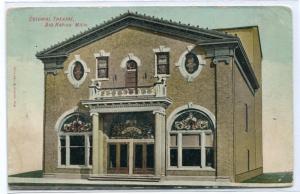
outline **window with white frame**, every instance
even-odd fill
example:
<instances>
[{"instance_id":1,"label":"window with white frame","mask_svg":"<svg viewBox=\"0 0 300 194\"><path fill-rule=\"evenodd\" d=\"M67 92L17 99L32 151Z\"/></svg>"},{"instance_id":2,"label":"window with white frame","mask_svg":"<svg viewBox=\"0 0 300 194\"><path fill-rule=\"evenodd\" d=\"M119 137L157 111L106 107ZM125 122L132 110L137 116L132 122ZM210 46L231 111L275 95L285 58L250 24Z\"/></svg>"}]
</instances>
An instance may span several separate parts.
<instances>
[{"instance_id":1,"label":"window with white frame","mask_svg":"<svg viewBox=\"0 0 300 194\"><path fill-rule=\"evenodd\" d=\"M178 113L175 119L169 132L169 167L174 168L196 167L203 168L214 168L214 151L213 138L214 136L213 131L214 127L212 122L208 116L204 112L194 109L187 109Z\"/></svg>"},{"instance_id":2,"label":"window with white frame","mask_svg":"<svg viewBox=\"0 0 300 194\"><path fill-rule=\"evenodd\" d=\"M94 53L94 56L96 60L95 76L96 80L100 80L104 81L105 80L109 80L109 67L110 53L103 50L98 51L100 52Z\"/></svg>"},{"instance_id":3,"label":"window with white frame","mask_svg":"<svg viewBox=\"0 0 300 194\"><path fill-rule=\"evenodd\" d=\"M162 45L157 48L153 49L153 51L155 54L155 76L168 76L170 73L170 48L166 47Z\"/></svg>"},{"instance_id":4,"label":"window with white frame","mask_svg":"<svg viewBox=\"0 0 300 194\"><path fill-rule=\"evenodd\" d=\"M97 62L97 78L108 78L109 74L108 76L108 63L109 59L108 56L100 56L102 57L98 57L96 58Z\"/></svg>"},{"instance_id":5,"label":"window with white frame","mask_svg":"<svg viewBox=\"0 0 300 194\"><path fill-rule=\"evenodd\" d=\"M74 166L82 167L86 167L92 165L92 129L90 117L86 114L77 112L78 113L73 113L67 116L64 120L59 131L58 136L59 140L58 157L59 158L58 163L60 167L76 167Z\"/></svg>"},{"instance_id":6,"label":"window with white frame","mask_svg":"<svg viewBox=\"0 0 300 194\"><path fill-rule=\"evenodd\" d=\"M161 74L168 75L169 73L169 53L167 52L158 52L160 53L156 53L157 63L157 68L156 66L157 72L157 74Z\"/></svg>"}]
</instances>

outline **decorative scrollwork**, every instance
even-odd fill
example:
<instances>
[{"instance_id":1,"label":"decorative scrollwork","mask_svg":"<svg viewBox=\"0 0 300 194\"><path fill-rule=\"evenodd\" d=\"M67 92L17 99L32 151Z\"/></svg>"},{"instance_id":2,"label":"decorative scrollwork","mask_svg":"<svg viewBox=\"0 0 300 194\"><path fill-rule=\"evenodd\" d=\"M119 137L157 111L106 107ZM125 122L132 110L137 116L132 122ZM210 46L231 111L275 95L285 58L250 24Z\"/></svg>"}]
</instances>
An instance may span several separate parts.
<instances>
[{"instance_id":1,"label":"decorative scrollwork","mask_svg":"<svg viewBox=\"0 0 300 194\"><path fill-rule=\"evenodd\" d=\"M68 118L66 120L62 126L62 129L60 129L64 132L88 132L92 130L92 125L89 118L88 118L82 114L78 113L76 113L74 114Z\"/></svg>"},{"instance_id":2,"label":"decorative scrollwork","mask_svg":"<svg viewBox=\"0 0 300 194\"><path fill-rule=\"evenodd\" d=\"M129 113L125 114L120 114L115 117L111 125L111 129L110 138L127 139L153 139L154 137L154 129L153 131L154 126L153 117L151 117L151 114L143 113L135 114L137 113Z\"/></svg>"},{"instance_id":3,"label":"decorative scrollwork","mask_svg":"<svg viewBox=\"0 0 300 194\"><path fill-rule=\"evenodd\" d=\"M172 130L206 130L214 128L212 126L211 120L203 113L199 111L193 110L186 110L188 111L183 111L176 119L173 124Z\"/></svg>"}]
</instances>

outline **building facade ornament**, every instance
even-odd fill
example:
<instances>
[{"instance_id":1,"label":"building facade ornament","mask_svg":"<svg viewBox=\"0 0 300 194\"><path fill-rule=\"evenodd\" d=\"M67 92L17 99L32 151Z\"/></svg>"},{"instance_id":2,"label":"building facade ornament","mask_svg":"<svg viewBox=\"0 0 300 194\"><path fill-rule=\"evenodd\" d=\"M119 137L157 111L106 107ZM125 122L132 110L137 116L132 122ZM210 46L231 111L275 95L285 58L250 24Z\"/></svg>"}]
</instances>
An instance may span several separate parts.
<instances>
[{"instance_id":1,"label":"building facade ornament","mask_svg":"<svg viewBox=\"0 0 300 194\"><path fill-rule=\"evenodd\" d=\"M110 53L108 52L103 51L105 50L101 50L97 53L94 53L94 56L95 58L100 57L109 57L110 55Z\"/></svg>"},{"instance_id":2,"label":"building facade ornament","mask_svg":"<svg viewBox=\"0 0 300 194\"><path fill-rule=\"evenodd\" d=\"M190 102L190 103L187 104L179 107L174 110L169 116L167 120L167 130L170 131L172 130L172 125L173 127L174 121L178 118L178 114L186 110L191 110L189 109L196 110L197 110L204 113L211 121L211 130L214 130L216 126L216 120L214 115L211 111L206 108L196 104L194 104ZM200 119L201 120L207 120L205 119ZM199 121L199 117L198 119Z\"/></svg>"},{"instance_id":3,"label":"building facade ornament","mask_svg":"<svg viewBox=\"0 0 300 194\"><path fill-rule=\"evenodd\" d=\"M144 113L124 113L118 114L113 117L112 122L110 126L110 132L109 137L112 139L154 139L154 126L155 128L153 117L148 111L148 113L142 112Z\"/></svg>"},{"instance_id":4,"label":"building facade ornament","mask_svg":"<svg viewBox=\"0 0 300 194\"><path fill-rule=\"evenodd\" d=\"M229 64L232 58L231 56L218 56L214 57L212 61L213 63L213 64L217 65L219 63L224 62L227 66Z\"/></svg>"},{"instance_id":5,"label":"building facade ornament","mask_svg":"<svg viewBox=\"0 0 300 194\"><path fill-rule=\"evenodd\" d=\"M184 112L180 115L177 118L174 122L173 127L172 125L172 130L208 130L212 128L210 121L209 121L210 119L205 115L200 112L192 110L186 110L188 111Z\"/></svg>"},{"instance_id":6,"label":"building facade ornament","mask_svg":"<svg viewBox=\"0 0 300 194\"><path fill-rule=\"evenodd\" d=\"M67 76L69 81L74 87L75 88L79 88L80 86L85 80L87 76L87 75L90 71L86 64L80 57L80 55L75 55L75 59L70 62L68 68L65 72L65 73Z\"/></svg>"},{"instance_id":7,"label":"building facade ornament","mask_svg":"<svg viewBox=\"0 0 300 194\"><path fill-rule=\"evenodd\" d=\"M61 131L66 132L87 132L92 131L92 125L90 119L89 119L80 113L75 113L64 122L62 126Z\"/></svg>"},{"instance_id":8,"label":"building facade ornament","mask_svg":"<svg viewBox=\"0 0 300 194\"><path fill-rule=\"evenodd\" d=\"M189 82L192 82L200 73L202 69L206 63L206 61L202 55L197 55L197 54L193 52L193 50L195 46L189 45L191 46L187 46L186 50L182 53L176 65L177 66L179 67L180 72L185 79Z\"/></svg>"},{"instance_id":9,"label":"building facade ornament","mask_svg":"<svg viewBox=\"0 0 300 194\"><path fill-rule=\"evenodd\" d=\"M127 67L127 62L131 60L135 61L136 62L138 67L141 66L141 60L136 56L132 53L128 53L128 54L126 57L125 56L121 62L120 67L124 69Z\"/></svg>"},{"instance_id":10,"label":"building facade ornament","mask_svg":"<svg viewBox=\"0 0 300 194\"><path fill-rule=\"evenodd\" d=\"M160 114L164 116L166 115L165 110L166 109L161 108L156 110L155 111L154 109L153 114Z\"/></svg>"}]
</instances>

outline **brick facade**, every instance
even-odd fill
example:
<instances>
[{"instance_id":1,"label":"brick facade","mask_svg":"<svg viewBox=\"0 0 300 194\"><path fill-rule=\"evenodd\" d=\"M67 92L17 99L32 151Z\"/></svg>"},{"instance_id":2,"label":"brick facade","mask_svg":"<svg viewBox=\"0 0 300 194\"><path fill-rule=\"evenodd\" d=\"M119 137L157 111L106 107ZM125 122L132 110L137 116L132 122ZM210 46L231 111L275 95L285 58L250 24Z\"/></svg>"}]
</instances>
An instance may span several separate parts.
<instances>
[{"instance_id":1,"label":"brick facade","mask_svg":"<svg viewBox=\"0 0 300 194\"><path fill-rule=\"evenodd\" d=\"M61 168L58 164L58 132L59 118L67 111L77 106L85 109L80 102L90 99L90 86L96 75L96 59L94 55L102 50L109 53L109 79L101 82L101 87L106 88L124 87L126 69L121 67L122 60L131 54L139 58L141 63L138 67L138 86L152 85L158 80L155 76L155 54L153 50L162 46L170 49L169 54L170 75L166 79L167 98L173 102L165 109L164 124L163 133L168 137L167 120L176 109L191 103L206 108L216 117L216 126L214 139L215 153L215 169L210 171L200 170L169 170L166 162L169 158L167 153L168 147L167 143L162 139L161 149L164 150L161 155L162 169L161 176L166 177L192 177L196 176L211 177L215 180L221 180L240 181L258 174L262 172L262 141L261 118L261 88L251 91L247 76L241 69L234 54L226 55L226 61L220 59L216 64L214 60L217 56L211 57L211 47L198 45L194 42L185 38L129 26L83 46L73 51L69 52L61 67L56 69L56 73L45 73L44 146L44 174L50 176L68 176L68 174L77 174L78 176L89 177L93 172L92 168ZM257 80L261 85L261 60L257 27L250 27L241 29L227 29L221 30L231 33L237 33L245 49ZM205 63L199 75L189 82L180 72L178 64L180 57L189 48L193 48L193 53L205 57ZM85 80L77 89L68 80L66 73L71 62L78 56L85 62L89 71ZM245 104L247 104L248 112L248 127L246 132L245 125ZM224 49L224 46L215 46L212 50ZM107 148L106 143L102 154L106 155ZM225 46L232 54L233 48ZM103 167L108 165L105 157Z\"/></svg>"}]
</instances>

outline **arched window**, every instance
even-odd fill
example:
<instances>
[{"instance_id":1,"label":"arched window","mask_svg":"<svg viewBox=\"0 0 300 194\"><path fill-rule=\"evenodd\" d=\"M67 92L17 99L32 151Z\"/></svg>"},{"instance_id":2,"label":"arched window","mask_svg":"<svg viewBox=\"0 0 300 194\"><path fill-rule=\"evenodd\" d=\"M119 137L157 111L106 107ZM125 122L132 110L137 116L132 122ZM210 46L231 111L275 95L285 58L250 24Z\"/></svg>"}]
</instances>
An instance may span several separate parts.
<instances>
[{"instance_id":1,"label":"arched window","mask_svg":"<svg viewBox=\"0 0 300 194\"><path fill-rule=\"evenodd\" d=\"M128 60L130 61L127 61L126 66L126 74L125 83L125 87L130 88L135 88L137 87L138 77L137 72L138 74L138 69L137 71L138 66L136 62L137 61L132 60Z\"/></svg>"},{"instance_id":2,"label":"arched window","mask_svg":"<svg viewBox=\"0 0 300 194\"><path fill-rule=\"evenodd\" d=\"M74 166L87 166L92 165L92 126L90 117L86 114L78 112L68 114L63 121L60 126L58 133L59 142L58 147L59 145L58 152L59 152L58 157L58 162L59 166L63 167Z\"/></svg>"},{"instance_id":3,"label":"arched window","mask_svg":"<svg viewBox=\"0 0 300 194\"><path fill-rule=\"evenodd\" d=\"M207 114L197 109L190 108L181 111L176 114L174 119L169 130L169 167L174 168L197 167L205 169L210 168L214 168L214 124L210 118Z\"/></svg>"}]
</instances>

